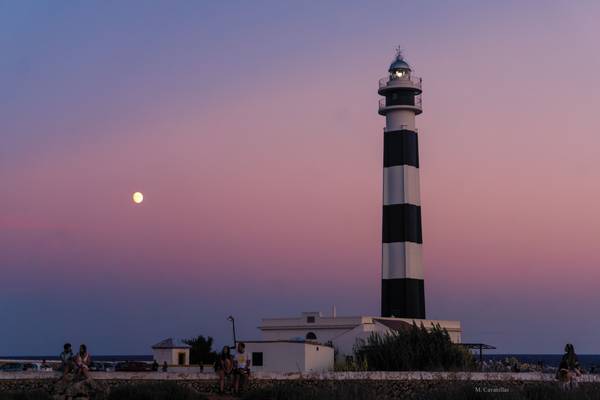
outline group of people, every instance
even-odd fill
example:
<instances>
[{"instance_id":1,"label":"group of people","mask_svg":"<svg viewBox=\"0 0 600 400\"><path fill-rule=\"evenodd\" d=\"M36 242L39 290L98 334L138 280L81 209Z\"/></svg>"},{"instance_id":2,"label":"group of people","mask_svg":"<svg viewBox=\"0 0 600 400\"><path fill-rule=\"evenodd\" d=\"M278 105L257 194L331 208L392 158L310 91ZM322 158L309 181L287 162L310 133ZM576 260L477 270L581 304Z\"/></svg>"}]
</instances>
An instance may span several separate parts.
<instances>
[{"instance_id":1,"label":"group of people","mask_svg":"<svg viewBox=\"0 0 600 400\"><path fill-rule=\"evenodd\" d=\"M245 344L238 341L236 351L232 353L230 346L224 346L218 355L214 365L214 369L219 378L219 389L222 394L225 390L225 382L229 380L233 377L233 392L237 394L242 390L250 376L250 371L251 361L245 350ZM65 343L63 351L60 355L61 367L63 373L63 377L69 373L74 372L76 376L80 376L86 379L90 378L89 372L92 360L85 344L81 344L78 351L74 356L71 343ZM555 377L560 381L563 389L574 389L577 385L577 379L584 372L579 363L573 345L569 343L565 345L565 353L562 358ZM155 360L151 370L158 371L158 364ZM163 372L167 372L167 365L165 361L162 367Z\"/></svg>"},{"instance_id":2,"label":"group of people","mask_svg":"<svg viewBox=\"0 0 600 400\"><path fill-rule=\"evenodd\" d=\"M214 368L219 378L219 389L222 394L225 390L225 381L233 377L233 392L236 394L240 392L250 377L250 369L251 363L250 359L245 351L245 344L242 342L238 342L236 351L233 355L229 346L224 346L215 363Z\"/></svg>"},{"instance_id":3,"label":"group of people","mask_svg":"<svg viewBox=\"0 0 600 400\"><path fill-rule=\"evenodd\" d=\"M70 343L64 343L63 352L60 354L61 368L63 372L63 377L71 372L75 372L76 376L81 376L86 379L90 378L89 371L92 361L90 354L88 352L85 344L80 345L78 354L73 355L72 346Z\"/></svg>"},{"instance_id":4,"label":"group of people","mask_svg":"<svg viewBox=\"0 0 600 400\"><path fill-rule=\"evenodd\" d=\"M152 366L152 371L156 371L155 372L159 370L159 365L157 361L155 360L154 359ZM162 367L161 367L162 372L167 372L168 370L168 365L166 361L164 361Z\"/></svg>"}]
</instances>

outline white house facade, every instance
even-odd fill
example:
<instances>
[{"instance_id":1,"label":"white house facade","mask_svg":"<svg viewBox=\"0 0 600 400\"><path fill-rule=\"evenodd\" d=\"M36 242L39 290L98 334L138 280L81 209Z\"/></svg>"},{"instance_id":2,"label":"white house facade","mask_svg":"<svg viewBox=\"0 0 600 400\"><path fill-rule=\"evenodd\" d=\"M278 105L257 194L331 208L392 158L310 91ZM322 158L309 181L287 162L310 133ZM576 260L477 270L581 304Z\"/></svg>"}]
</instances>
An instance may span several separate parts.
<instances>
[{"instance_id":1,"label":"white house facade","mask_svg":"<svg viewBox=\"0 0 600 400\"><path fill-rule=\"evenodd\" d=\"M322 372L332 370L334 365L334 351L333 347L316 343L282 340L274 341L248 341L244 342L246 346L245 350L248 354L251 360L251 370L255 372L279 372L283 373L294 372Z\"/></svg>"},{"instance_id":2,"label":"white house facade","mask_svg":"<svg viewBox=\"0 0 600 400\"><path fill-rule=\"evenodd\" d=\"M330 343L337 352L338 360L342 360L347 356L352 356L354 347L359 339L366 339L374 332L381 334L406 327L415 323L419 326L421 325L430 330L433 326L438 325L447 330L451 339L455 343L461 343L461 326L460 321L395 318L389 318L365 316L323 316L321 312L304 312L301 316L290 318L268 318L262 319L262 323L259 327L264 341L275 341L290 340L299 341L306 340L318 343Z\"/></svg>"}]
</instances>

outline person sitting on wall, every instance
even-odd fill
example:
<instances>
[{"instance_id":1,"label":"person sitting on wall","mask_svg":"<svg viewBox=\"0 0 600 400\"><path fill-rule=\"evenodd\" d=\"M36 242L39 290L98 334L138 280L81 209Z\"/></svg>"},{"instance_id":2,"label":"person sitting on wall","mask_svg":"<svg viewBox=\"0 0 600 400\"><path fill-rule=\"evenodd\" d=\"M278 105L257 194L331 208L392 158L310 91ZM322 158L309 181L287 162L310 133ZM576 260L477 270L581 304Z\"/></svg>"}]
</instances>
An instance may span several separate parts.
<instances>
[{"instance_id":1,"label":"person sitting on wall","mask_svg":"<svg viewBox=\"0 0 600 400\"><path fill-rule=\"evenodd\" d=\"M152 366L152 370L153 372L157 372L159 367L158 362L155 360L153 360Z\"/></svg>"},{"instance_id":2,"label":"person sitting on wall","mask_svg":"<svg viewBox=\"0 0 600 400\"><path fill-rule=\"evenodd\" d=\"M63 377L72 371L74 366L73 360L72 345L69 343L65 343L63 347L63 353L62 351L59 357L61 362L61 370L63 373Z\"/></svg>"},{"instance_id":3,"label":"person sitting on wall","mask_svg":"<svg viewBox=\"0 0 600 400\"><path fill-rule=\"evenodd\" d=\"M568 343L565 347L565 353L562 358L557 373L557 378L561 383L561 387L564 389L574 389L577 385L577 379L582 373L579 363L572 344Z\"/></svg>"},{"instance_id":4,"label":"person sitting on wall","mask_svg":"<svg viewBox=\"0 0 600 400\"><path fill-rule=\"evenodd\" d=\"M239 393L246 383L249 378L250 374L250 360L245 352L245 344L242 342L238 342L237 346L237 350L234 359L234 393Z\"/></svg>"},{"instance_id":5,"label":"person sitting on wall","mask_svg":"<svg viewBox=\"0 0 600 400\"><path fill-rule=\"evenodd\" d=\"M87 348L85 344L81 344L78 352L75 358L75 365L78 375L82 375L86 379L90 379L89 369L92 363L91 355L87 352Z\"/></svg>"},{"instance_id":6,"label":"person sitting on wall","mask_svg":"<svg viewBox=\"0 0 600 400\"><path fill-rule=\"evenodd\" d=\"M217 374L219 378L220 389L219 392L224 394L225 379L231 376L233 369L234 361L230 351L230 346L224 346L216 361L215 360L214 369Z\"/></svg>"},{"instance_id":7,"label":"person sitting on wall","mask_svg":"<svg viewBox=\"0 0 600 400\"><path fill-rule=\"evenodd\" d=\"M167 372L168 368L167 362L165 360L162 366L162 372Z\"/></svg>"}]
</instances>

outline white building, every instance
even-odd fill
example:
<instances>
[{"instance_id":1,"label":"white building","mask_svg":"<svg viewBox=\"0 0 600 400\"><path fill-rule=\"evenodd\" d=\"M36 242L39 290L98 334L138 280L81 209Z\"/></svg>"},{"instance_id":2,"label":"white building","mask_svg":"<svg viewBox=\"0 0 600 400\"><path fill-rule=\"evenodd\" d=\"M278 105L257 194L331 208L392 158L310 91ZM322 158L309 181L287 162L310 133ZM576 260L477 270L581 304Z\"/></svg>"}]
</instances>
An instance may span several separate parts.
<instances>
[{"instance_id":1,"label":"white building","mask_svg":"<svg viewBox=\"0 0 600 400\"><path fill-rule=\"evenodd\" d=\"M171 366L189 366L190 362L190 346L180 341L172 338L168 338L152 346L154 360L161 366L165 362Z\"/></svg>"},{"instance_id":2,"label":"white building","mask_svg":"<svg viewBox=\"0 0 600 400\"><path fill-rule=\"evenodd\" d=\"M338 360L342 360L354 354L353 349L358 339L367 339L373 331L382 334L390 331L408 327L415 322L419 327L422 323L427 329L431 329L434 325L438 324L447 330L453 343L461 343L461 326L460 321L432 320L401 318L389 318L365 316L341 317L334 315L327 317L323 316L321 312L304 312L301 316L290 318L264 318L259 328L262 332L263 340L268 341L295 340L308 340L323 343L331 343L337 352Z\"/></svg>"},{"instance_id":3,"label":"white building","mask_svg":"<svg viewBox=\"0 0 600 400\"><path fill-rule=\"evenodd\" d=\"M333 347L312 342L281 340L274 341L245 341L245 351L251 359L251 370L254 372L279 372L283 373L292 372L320 372L332 370L334 365L334 351Z\"/></svg>"}]
</instances>

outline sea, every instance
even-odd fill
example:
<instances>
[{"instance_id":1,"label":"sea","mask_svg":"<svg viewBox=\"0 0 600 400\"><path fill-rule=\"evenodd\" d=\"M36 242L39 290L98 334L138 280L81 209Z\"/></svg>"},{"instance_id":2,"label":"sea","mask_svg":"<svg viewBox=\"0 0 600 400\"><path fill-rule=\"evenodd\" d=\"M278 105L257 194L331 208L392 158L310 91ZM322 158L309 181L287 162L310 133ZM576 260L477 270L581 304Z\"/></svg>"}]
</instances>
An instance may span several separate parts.
<instances>
[{"instance_id":1,"label":"sea","mask_svg":"<svg viewBox=\"0 0 600 400\"><path fill-rule=\"evenodd\" d=\"M93 361L104 362L111 362L134 361L138 361L153 362L153 355L92 355ZM45 356L0 356L0 360L33 360L38 361L42 360L51 361L59 361L59 355L50 356L52 355L47 355Z\"/></svg>"},{"instance_id":2,"label":"sea","mask_svg":"<svg viewBox=\"0 0 600 400\"><path fill-rule=\"evenodd\" d=\"M484 354L483 357L485 361L502 361L508 358L516 358L520 363L539 364L541 361L545 367L558 367L563 354ZM140 361L151 362L153 359L152 355L93 355L94 361L109 362L134 361ZM589 370L593 367L600 370L600 355L596 354L578 354L577 356L580 364L584 369ZM49 361L58 360L59 356L50 356L0 356L0 360L44 360Z\"/></svg>"}]
</instances>

